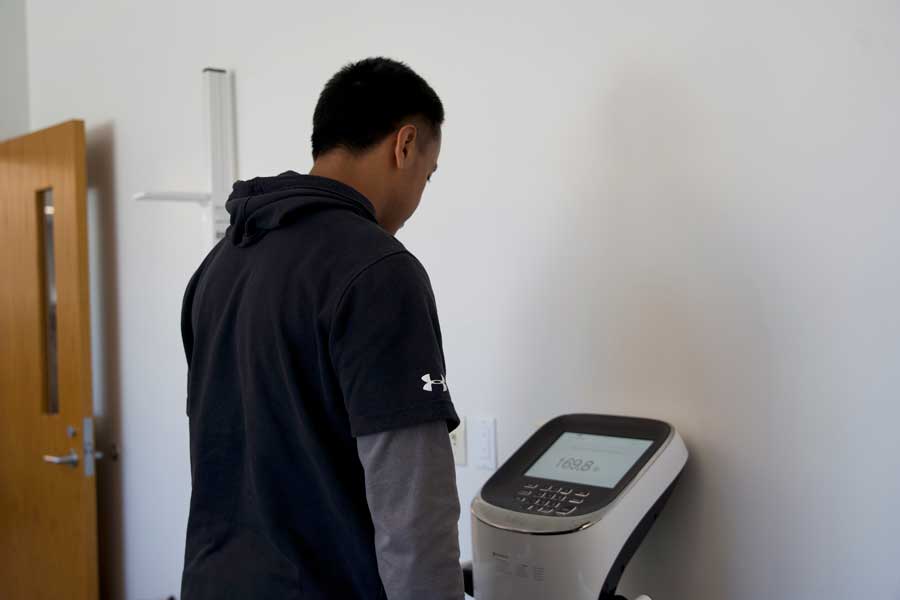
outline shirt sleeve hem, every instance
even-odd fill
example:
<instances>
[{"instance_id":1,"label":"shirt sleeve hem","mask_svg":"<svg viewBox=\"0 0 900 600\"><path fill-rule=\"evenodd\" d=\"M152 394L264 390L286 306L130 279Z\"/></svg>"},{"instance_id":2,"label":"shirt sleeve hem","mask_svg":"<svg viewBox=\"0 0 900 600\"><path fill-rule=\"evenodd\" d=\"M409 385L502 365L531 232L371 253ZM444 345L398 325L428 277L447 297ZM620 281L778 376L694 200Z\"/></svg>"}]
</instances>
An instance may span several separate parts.
<instances>
[{"instance_id":1,"label":"shirt sleeve hem","mask_svg":"<svg viewBox=\"0 0 900 600\"><path fill-rule=\"evenodd\" d=\"M351 434L355 437L418 425L434 421L445 420L449 431L452 431L459 425L460 421L450 399L420 404L408 408L379 415L350 416Z\"/></svg>"}]
</instances>

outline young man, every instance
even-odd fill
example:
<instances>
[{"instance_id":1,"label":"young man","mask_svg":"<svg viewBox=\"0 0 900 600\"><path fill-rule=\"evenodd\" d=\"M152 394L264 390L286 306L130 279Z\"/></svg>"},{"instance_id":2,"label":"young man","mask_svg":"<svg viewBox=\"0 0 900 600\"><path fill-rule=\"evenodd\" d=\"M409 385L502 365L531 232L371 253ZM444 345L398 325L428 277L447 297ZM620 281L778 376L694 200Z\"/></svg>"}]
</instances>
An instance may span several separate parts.
<instances>
[{"instance_id":1,"label":"young man","mask_svg":"<svg viewBox=\"0 0 900 600\"><path fill-rule=\"evenodd\" d=\"M182 600L224 599L457 600L463 598L457 527L460 510L448 434L459 422L450 399L434 297L425 270L394 236L418 206L425 184L437 167L444 113L440 99L424 80L402 63L375 57L345 67L328 82L314 111L312 145L314 164L309 176L293 172L236 182L227 204L232 221L225 238L211 251L187 285L182 312L182 335L189 366L187 409L190 426L192 492L182 587Z\"/></svg>"}]
</instances>

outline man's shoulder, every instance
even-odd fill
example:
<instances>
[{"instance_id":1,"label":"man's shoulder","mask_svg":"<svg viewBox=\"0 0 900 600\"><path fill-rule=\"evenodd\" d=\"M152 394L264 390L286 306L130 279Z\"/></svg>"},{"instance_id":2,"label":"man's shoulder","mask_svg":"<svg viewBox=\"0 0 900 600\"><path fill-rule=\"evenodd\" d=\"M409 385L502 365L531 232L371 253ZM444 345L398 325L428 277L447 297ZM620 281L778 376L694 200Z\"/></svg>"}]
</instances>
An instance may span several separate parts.
<instances>
[{"instance_id":1,"label":"man's shoulder","mask_svg":"<svg viewBox=\"0 0 900 600\"><path fill-rule=\"evenodd\" d=\"M373 221L353 215L342 215L339 222L335 223L334 230L328 241L329 251L343 258L343 262L348 270L353 273L359 272L382 262L391 257L402 255L407 256L418 263L402 242ZM393 264L396 260L390 260L388 264Z\"/></svg>"},{"instance_id":2,"label":"man's shoulder","mask_svg":"<svg viewBox=\"0 0 900 600\"><path fill-rule=\"evenodd\" d=\"M307 274L315 273L329 289L334 289L340 295L359 278L386 278L402 276L423 282L430 287L429 278L421 262L405 246L401 241L373 221L352 213L335 211L336 214L320 214L284 229L281 234L284 246L280 249L296 256L304 256L307 260L300 261L296 266Z\"/></svg>"}]
</instances>

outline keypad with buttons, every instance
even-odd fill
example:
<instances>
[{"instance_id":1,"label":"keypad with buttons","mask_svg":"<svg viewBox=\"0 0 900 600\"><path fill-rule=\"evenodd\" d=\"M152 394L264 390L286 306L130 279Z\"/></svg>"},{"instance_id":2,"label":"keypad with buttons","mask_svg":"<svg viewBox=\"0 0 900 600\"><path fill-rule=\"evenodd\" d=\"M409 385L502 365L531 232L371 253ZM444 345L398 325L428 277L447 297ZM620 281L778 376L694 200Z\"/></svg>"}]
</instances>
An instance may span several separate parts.
<instances>
[{"instance_id":1,"label":"keypad with buttons","mask_svg":"<svg viewBox=\"0 0 900 600\"><path fill-rule=\"evenodd\" d=\"M568 516L576 514L580 509L586 498L590 497L590 491L566 486L558 486L549 484L525 483L516 493L516 499L524 511L547 515Z\"/></svg>"}]
</instances>

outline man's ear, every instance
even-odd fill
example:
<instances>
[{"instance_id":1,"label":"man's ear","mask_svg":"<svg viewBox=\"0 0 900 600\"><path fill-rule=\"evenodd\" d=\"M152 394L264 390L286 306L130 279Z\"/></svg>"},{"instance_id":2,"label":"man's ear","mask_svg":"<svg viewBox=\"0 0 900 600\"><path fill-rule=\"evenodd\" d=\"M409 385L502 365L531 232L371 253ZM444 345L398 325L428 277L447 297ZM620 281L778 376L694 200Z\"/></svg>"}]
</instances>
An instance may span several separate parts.
<instances>
[{"instance_id":1,"label":"man's ear","mask_svg":"<svg viewBox=\"0 0 900 600\"><path fill-rule=\"evenodd\" d=\"M417 127L411 124L407 124L400 128L395 139L394 151L395 163L397 167L401 169L406 168L409 164L414 147L418 137Z\"/></svg>"}]
</instances>

